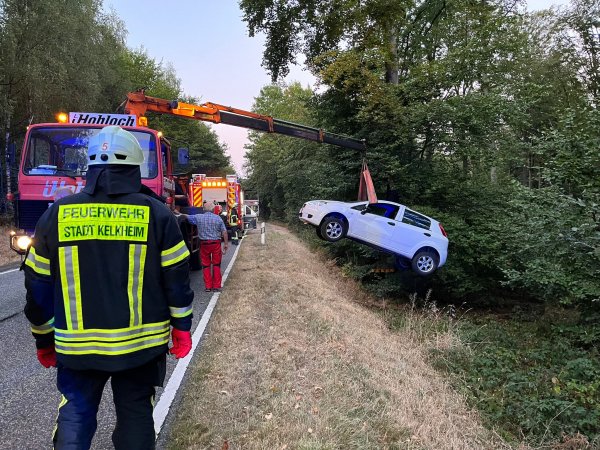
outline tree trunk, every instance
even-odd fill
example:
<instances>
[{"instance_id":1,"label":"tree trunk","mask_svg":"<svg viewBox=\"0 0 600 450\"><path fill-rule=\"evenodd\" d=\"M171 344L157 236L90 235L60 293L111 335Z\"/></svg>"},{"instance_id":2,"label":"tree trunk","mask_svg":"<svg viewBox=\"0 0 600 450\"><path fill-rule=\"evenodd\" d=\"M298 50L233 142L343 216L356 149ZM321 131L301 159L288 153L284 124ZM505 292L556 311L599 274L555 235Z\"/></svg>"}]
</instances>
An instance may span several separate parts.
<instances>
[{"instance_id":1,"label":"tree trunk","mask_svg":"<svg viewBox=\"0 0 600 450\"><path fill-rule=\"evenodd\" d=\"M385 66L386 71L385 78L385 83L397 85L399 82L399 70L397 32L392 30L389 34L388 47L388 57Z\"/></svg>"}]
</instances>

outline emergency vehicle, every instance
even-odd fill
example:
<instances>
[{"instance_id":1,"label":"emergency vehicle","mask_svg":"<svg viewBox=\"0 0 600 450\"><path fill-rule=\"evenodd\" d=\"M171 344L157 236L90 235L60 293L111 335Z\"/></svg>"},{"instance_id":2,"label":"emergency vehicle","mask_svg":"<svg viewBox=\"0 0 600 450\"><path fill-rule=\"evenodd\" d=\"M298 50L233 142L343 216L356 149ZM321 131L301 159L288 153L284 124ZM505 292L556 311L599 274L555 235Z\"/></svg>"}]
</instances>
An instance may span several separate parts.
<instances>
[{"instance_id":1,"label":"emergency vehicle","mask_svg":"<svg viewBox=\"0 0 600 450\"><path fill-rule=\"evenodd\" d=\"M142 183L170 206L174 204L177 183L188 196L188 204L195 205L190 187L200 182L201 192L207 199L211 188L225 189L227 193L227 204L229 217L237 211L238 222L242 219L243 192L236 179L214 180L191 179L188 175L173 174L174 158L183 166L189 159L189 151L180 148L175 155L168 140L158 131L148 127L147 112L165 114L218 124L222 123L269 133L274 133L364 151L365 145L363 141L276 119L272 117L212 103L197 105L146 96L144 90L128 93L120 109L123 114L78 112L58 114L56 123L43 123L30 125L26 131L21 156L18 179L18 191L7 193L7 199L14 204L16 231L11 232L10 247L23 256L27 251L37 222L43 213L56 199L66 194L80 192L84 185L87 166L87 147L89 139L107 125L118 125L133 133L141 145L145 162L141 165ZM192 269L200 269L198 232L194 225L182 221L182 232L192 255L190 262ZM226 182L226 186L215 185Z\"/></svg>"},{"instance_id":2,"label":"emergency vehicle","mask_svg":"<svg viewBox=\"0 0 600 450\"><path fill-rule=\"evenodd\" d=\"M230 234L243 230L242 224L244 215L243 204L243 190L235 174L224 177L207 177L206 174L193 174L189 186L189 197L193 207L204 207L206 210L213 211L215 205L220 205L226 226Z\"/></svg>"}]
</instances>

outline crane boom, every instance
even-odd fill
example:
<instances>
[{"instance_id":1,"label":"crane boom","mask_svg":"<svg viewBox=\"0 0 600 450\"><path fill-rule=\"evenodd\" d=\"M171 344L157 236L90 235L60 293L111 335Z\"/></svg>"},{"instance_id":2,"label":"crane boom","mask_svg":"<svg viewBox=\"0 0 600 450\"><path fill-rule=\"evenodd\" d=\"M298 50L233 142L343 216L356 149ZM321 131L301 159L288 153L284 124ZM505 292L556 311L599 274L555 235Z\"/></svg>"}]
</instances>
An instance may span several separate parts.
<instances>
[{"instance_id":1,"label":"crane boom","mask_svg":"<svg viewBox=\"0 0 600 450\"><path fill-rule=\"evenodd\" d=\"M128 93L124 108L125 114L133 114L139 117L145 116L147 112L166 114L198 120L210 122L217 124L221 123L255 130L268 133L275 133L321 143L325 143L356 150L366 151L365 141L337 134L327 132L321 129L306 126L273 118L273 117L209 102L199 105L190 104L177 101L171 101L145 95L143 89L135 92Z\"/></svg>"}]
</instances>

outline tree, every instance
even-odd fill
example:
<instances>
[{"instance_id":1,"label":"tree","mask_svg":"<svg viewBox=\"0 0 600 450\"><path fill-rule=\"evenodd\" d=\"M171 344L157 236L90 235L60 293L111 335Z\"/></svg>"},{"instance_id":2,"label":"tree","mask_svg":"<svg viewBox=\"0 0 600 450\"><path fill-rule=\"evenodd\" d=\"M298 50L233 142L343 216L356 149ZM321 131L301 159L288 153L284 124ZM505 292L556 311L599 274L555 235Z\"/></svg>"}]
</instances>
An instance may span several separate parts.
<instances>
[{"instance_id":1,"label":"tree","mask_svg":"<svg viewBox=\"0 0 600 450\"><path fill-rule=\"evenodd\" d=\"M376 49L385 61L387 81L396 84L398 77L398 43L399 32L398 23L402 23L406 18L408 8L411 2L394 0L373 0L366 2L358 2L354 0L329 0L325 1L305 0L298 1L240 0L240 6L244 14L244 20L248 23L250 36L254 36L258 32L265 32L267 36L263 64L275 81L287 75L289 64L294 63L297 55L302 52L307 58L308 66L312 65L316 57L327 51L343 48L347 45L364 49Z\"/></svg>"},{"instance_id":2,"label":"tree","mask_svg":"<svg viewBox=\"0 0 600 450\"><path fill-rule=\"evenodd\" d=\"M9 143L19 140L23 136L27 124L31 121L41 122L52 120L57 111L88 110L99 105L106 108L115 104L114 94L123 88L118 65L119 51L124 48L124 35L122 22L115 16L101 12L101 2L97 0L69 1L50 0L42 2L3 0L0 5L0 106L3 112L0 116L0 146L4 151Z\"/></svg>"}]
</instances>

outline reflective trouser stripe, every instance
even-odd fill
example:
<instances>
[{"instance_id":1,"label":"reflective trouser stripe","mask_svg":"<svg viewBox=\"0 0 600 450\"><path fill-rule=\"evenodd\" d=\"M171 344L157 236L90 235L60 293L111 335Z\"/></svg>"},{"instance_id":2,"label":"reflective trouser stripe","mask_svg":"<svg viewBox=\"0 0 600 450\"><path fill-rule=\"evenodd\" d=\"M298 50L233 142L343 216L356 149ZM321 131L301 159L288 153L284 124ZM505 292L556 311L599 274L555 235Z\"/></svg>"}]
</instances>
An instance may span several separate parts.
<instances>
[{"instance_id":1,"label":"reflective trouser stripe","mask_svg":"<svg viewBox=\"0 0 600 450\"><path fill-rule=\"evenodd\" d=\"M129 249L129 261L128 284L128 294L130 314L130 327L139 326L142 322L142 301L143 283L146 254L147 249L146 245L134 244L130 244Z\"/></svg>"},{"instance_id":2,"label":"reflective trouser stripe","mask_svg":"<svg viewBox=\"0 0 600 450\"><path fill-rule=\"evenodd\" d=\"M55 425L53 429L52 436L52 441L54 442L56 438L56 433L58 429L58 418L60 413L60 409L68 402L67 398L63 395L61 397L61 401L58 407L58 411L55 422Z\"/></svg>"},{"instance_id":3,"label":"reflective trouser stripe","mask_svg":"<svg viewBox=\"0 0 600 450\"><path fill-rule=\"evenodd\" d=\"M80 278L78 250L78 246L71 246L67 247L59 247L59 261L62 290L66 321L68 329L83 329L83 323L81 303Z\"/></svg>"}]
</instances>

